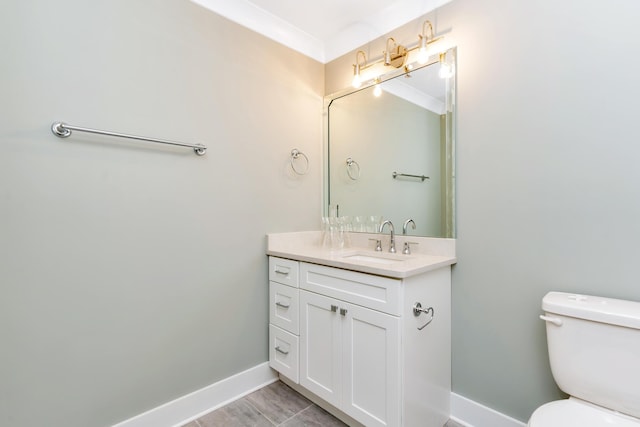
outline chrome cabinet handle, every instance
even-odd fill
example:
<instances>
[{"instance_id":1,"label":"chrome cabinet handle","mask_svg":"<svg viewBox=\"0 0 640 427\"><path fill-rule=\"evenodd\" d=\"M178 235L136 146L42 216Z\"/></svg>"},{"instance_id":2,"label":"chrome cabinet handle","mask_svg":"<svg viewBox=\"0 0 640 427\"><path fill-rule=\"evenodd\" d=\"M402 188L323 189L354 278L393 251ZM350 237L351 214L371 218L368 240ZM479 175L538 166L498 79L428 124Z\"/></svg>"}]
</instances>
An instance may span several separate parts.
<instances>
[{"instance_id":1,"label":"chrome cabinet handle","mask_svg":"<svg viewBox=\"0 0 640 427\"><path fill-rule=\"evenodd\" d=\"M347 313L347 309L341 308L340 307L339 311L342 316L345 316ZM339 307L335 305L331 305L331 312L337 312Z\"/></svg>"},{"instance_id":2,"label":"chrome cabinet handle","mask_svg":"<svg viewBox=\"0 0 640 427\"><path fill-rule=\"evenodd\" d=\"M423 313L430 314L431 316L424 325L417 327L418 330L422 330L432 322L434 318L434 311L433 307L425 308L427 309L422 308L422 306L420 302L416 302L413 307L413 313L415 317L419 316Z\"/></svg>"},{"instance_id":3,"label":"chrome cabinet handle","mask_svg":"<svg viewBox=\"0 0 640 427\"><path fill-rule=\"evenodd\" d=\"M288 270L284 271L286 270L280 270L276 268L275 271L276 274L288 275L289 273L289 271Z\"/></svg>"},{"instance_id":4,"label":"chrome cabinet handle","mask_svg":"<svg viewBox=\"0 0 640 427\"><path fill-rule=\"evenodd\" d=\"M278 345L277 347L276 345L275 350L278 352L284 355L288 355L289 353L289 351L286 351L282 350Z\"/></svg>"},{"instance_id":5,"label":"chrome cabinet handle","mask_svg":"<svg viewBox=\"0 0 640 427\"><path fill-rule=\"evenodd\" d=\"M278 301L278 302L274 303L276 304L276 306L283 308L290 308L290 304L284 304Z\"/></svg>"}]
</instances>

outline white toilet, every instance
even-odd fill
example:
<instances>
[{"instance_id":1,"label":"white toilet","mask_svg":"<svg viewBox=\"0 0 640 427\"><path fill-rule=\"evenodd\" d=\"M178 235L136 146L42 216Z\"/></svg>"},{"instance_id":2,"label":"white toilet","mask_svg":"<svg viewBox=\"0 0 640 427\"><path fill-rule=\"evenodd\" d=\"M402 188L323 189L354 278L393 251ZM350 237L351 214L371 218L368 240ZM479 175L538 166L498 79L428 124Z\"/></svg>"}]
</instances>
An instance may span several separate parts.
<instances>
[{"instance_id":1,"label":"white toilet","mask_svg":"<svg viewBox=\"0 0 640 427\"><path fill-rule=\"evenodd\" d=\"M528 427L640 427L640 302L636 302L591 296L554 292L550 292L543 298L542 307L545 314L540 316L546 323L549 358L553 376L560 389L570 395L569 399L550 402L535 410L528 423Z\"/></svg>"}]
</instances>

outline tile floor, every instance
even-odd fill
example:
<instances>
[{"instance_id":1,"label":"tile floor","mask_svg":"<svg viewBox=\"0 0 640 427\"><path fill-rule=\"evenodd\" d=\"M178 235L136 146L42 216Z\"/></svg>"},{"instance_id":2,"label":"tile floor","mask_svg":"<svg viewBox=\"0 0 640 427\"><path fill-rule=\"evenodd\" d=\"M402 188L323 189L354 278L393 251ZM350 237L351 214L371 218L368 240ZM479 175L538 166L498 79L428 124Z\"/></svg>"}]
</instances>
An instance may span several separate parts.
<instances>
[{"instance_id":1,"label":"tile floor","mask_svg":"<svg viewBox=\"0 0 640 427\"><path fill-rule=\"evenodd\" d=\"M205 415L198 419L183 426L184 427L269 427L275 426L288 427L334 427L347 426L343 422L337 419L280 381L277 381L244 397ZM449 421L445 427L463 427L456 423Z\"/></svg>"}]
</instances>

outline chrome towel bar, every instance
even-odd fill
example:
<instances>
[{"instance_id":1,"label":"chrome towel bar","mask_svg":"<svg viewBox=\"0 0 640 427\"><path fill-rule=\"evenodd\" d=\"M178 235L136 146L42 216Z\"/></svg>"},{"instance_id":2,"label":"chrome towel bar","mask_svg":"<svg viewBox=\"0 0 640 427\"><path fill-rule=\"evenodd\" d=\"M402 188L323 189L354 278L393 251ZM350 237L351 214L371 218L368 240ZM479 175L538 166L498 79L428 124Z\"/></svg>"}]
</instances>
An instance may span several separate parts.
<instances>
[{"instance_id":1,"label":"chrome towel bar","mask_svg":"<svg viewBox=\"0 0 640 427\"><path fill-rule=\"evenodd\" d=\"M427 176L423 175L416 175L408 174L398 173L394 171L392 175L392 176L395 180L398 177L404 177L419 178L420 180L424 182L425 179L431 179Z\"/></svg>"},{"instance_id":2,"label":"chrome towel bar","mask_svg":"<svg viewBox=\"0 0 640 427\"><path fill-rule=\"evenodd\" d=\"M157 143L192 148L197 155L200 156L205 155L207 147L201 144L190 144L172 141L146 137L114 132L93 129L69 125L63 122L54 122L51 127L53 134L61 138L65 138L71 135L72 131L76 131L111 136Z\"/></svg>"}]
</instances>

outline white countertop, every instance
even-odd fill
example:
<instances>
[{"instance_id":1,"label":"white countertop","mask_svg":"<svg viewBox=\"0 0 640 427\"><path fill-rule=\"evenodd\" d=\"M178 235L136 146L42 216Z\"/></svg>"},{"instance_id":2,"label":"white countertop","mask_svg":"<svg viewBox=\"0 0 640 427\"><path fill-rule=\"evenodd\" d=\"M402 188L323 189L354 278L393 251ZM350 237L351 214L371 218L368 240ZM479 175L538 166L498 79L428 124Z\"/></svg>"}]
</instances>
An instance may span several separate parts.
<instances>
[{"instance_id":1,"label":"white countertop","mask_svg":"<svg viewBox=\"0 0 640 427\"><path fill-rule=\"evenodd\" d=\"M267 254L273 256L384 276L396 278L405 278L454 264L458 261L455 255L455 239L447 239L410 236L396 236L396 245L397 253L393 254L388 252L390 235L359 233L349 233L349 244L343 249L331 250L322 246L321 241L322 234L318 230L308 232L280 233L267 234ZM412 253L408 255L401 254L404 241L408 241L418 243L411 246ZM378 239L382 238L383 252L376 252L370 238Z\"/></svg>"}]
</instances>

